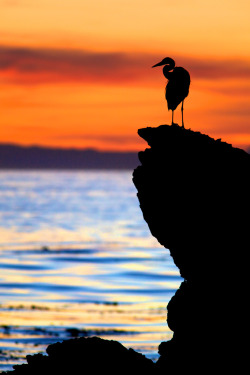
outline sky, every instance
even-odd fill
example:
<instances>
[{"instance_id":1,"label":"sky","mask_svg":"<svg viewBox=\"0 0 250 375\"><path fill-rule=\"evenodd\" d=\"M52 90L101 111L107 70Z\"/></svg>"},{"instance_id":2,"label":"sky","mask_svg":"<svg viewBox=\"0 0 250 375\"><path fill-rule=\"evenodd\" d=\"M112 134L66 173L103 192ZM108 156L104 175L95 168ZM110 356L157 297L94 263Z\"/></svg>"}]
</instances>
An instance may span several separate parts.
<instances>
[{"instance_id":1,"label":"sky","mask_svg":"<svg viewBox=\"0 0 250 375\"><path fill-rule=\"evenodd\" d=\"M182 66L190 72L191 78L190 92L184 103L184 126L246 149L250 148L250 2L246 0L188 0L42 0L0 0L1 21L0 28L0 143L71 148L93 148L101 150L134 151L142 149L146 144L137 135L138 128L171 124L171 111L168 111L164 95L166 80L162 73L162 68L150 68L165 57L172 57L178 66ZM175 112L175 122L181 123L180 105Z\"/></svg>"}]
</instances>

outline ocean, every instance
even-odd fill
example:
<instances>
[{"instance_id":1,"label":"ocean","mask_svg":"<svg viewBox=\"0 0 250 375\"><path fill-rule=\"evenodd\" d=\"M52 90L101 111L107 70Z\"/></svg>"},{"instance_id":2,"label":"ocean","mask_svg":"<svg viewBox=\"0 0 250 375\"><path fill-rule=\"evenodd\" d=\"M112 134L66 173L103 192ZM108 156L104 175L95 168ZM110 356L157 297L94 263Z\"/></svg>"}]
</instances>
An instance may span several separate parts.
<instances>
[{"instance_id":1,"label":"ocean","mask_svg":"<svg viewBox=\"0 0 250 375\"><path fill-rule=\"evenodd\" d=\"M157 350L160 342L171 339L172 333L166 324L166 305L180 285L182 279L167 249L163 248L151 234L140 210L135 188L132 181L132 171L0 171L0 200L0 372L12 369L13 364L24 363L26 354L44 353L48 344L73 337L94 336L115 340L142 353L153 360L158 358Z\"/></svg>"}]
</instances>

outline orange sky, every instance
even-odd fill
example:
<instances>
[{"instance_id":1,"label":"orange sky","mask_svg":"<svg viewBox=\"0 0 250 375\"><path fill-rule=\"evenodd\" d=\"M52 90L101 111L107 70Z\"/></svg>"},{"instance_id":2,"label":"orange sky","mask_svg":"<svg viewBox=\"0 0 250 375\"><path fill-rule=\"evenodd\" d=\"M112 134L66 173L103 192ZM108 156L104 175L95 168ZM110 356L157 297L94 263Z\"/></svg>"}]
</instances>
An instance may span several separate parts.
<instances>
[{"instance_id":1,"label":"orange sky","mask_svg":"<svg viewBox=\"0 0 250 375\"><path fill-rule=\"evenodd\" d=\"M212 136L246 148L250 146L250 2L246 0L212 0L208 1L194 0L151 0L0 0L1 19L0 30L0 142L21 144L85 148L89 147L108 150L138 150L145 146L137 135L137 128L171 123L171 112L168 112L164 96L165 80L161 68L151 69L151 66L167 56L173 57L177 65L187 68L191 75L190 93L185 102L184 118L186 127L208 133ZM180 123L181 119L180 108L175 113L175 120Z\"/></svg>"}]
</instances>

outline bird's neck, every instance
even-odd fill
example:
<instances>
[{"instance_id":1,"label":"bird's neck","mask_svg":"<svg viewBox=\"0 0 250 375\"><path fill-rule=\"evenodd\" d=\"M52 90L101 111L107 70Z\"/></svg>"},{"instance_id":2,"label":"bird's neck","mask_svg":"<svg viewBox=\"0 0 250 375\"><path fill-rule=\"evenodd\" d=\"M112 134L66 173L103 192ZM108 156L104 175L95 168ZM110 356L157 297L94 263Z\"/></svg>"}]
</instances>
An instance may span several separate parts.
<instances>
[{"instance_id":1,"label":"bird's neck","mask_svg":"<svg viewBox=\"0 0 250 375\"><path fill-rule=\"evenodd\" d=\"M170 65L165 65L163 68L163 73L166 78L169 79L169 78L172 74L172 70L174 69L175 65L176 64L168 64Z\"/></svg>"}]
</instances>

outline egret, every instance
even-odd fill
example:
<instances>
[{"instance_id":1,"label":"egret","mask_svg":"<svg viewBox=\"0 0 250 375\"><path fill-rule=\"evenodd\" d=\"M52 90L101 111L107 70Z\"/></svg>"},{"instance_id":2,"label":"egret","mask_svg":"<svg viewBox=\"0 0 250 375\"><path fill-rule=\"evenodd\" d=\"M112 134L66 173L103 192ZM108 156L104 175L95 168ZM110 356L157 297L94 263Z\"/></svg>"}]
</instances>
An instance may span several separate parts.
<instances>
[{"instance_id":1,"label":"egret","mask_svg":"<svg viewBox=\"0 0 250 375\"><path fill-rule=\"evenodd\" d=\"M182 102L181 110L182 114L182 127L184 127L183 114L183 107L184 99L188 96L190 83L190 76L187 70L181 67L175 67L175 62L171 57L166 57L160 62L151 67L155 67L164 65L163 70L163 74L168 80L166 87L165 95L167 102L168 106L168 110L172 110L172 125L175 125L173 120L174 116L174 111L181 102Z\"/></svg>"}]
</instances>

